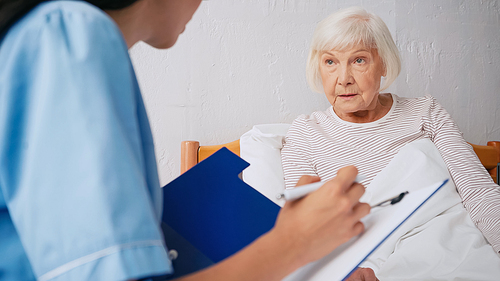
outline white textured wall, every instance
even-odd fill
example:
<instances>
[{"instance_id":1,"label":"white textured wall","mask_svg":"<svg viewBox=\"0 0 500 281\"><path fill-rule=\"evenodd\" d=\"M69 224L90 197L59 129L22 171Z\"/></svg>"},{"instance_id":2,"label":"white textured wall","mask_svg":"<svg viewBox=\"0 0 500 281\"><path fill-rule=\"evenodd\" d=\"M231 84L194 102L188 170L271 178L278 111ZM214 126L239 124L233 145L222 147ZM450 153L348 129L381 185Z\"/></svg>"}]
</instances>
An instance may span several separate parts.
<instances>
[{"instance_id":1,"label":"white textured wall","mask_svg":"<svg viewBox=\"0 0 500 281\"><path fill-rule=\"evenodd\" d=\"M424 0L420 1L338 0L293 1L212 0L203 2L176 45L169 50L156 50L139 43L130 51L143 93L154 134L160 179L163 185L179 175L180 141L185 140L198 140L203 144L216 144L233 141L255 124L284 122L289 123L299 114L325 109L329 104L323 95L311 92L306 85L304 70L310 38L317 22L338 9L351 6L361 6L381 16L389 27L402 54L403 68L400 76L388 90L401 96L413 97L432 94L445 106L457 122L467 140L476 143L484 143L488 140L500 140L500 1L448 1Z\"/></svg>"},{"instance_id":2,"label":"white textured wall","mask_svg":"<svg viewBox=\"0 0 500 281\"><path fill-rule=\"evenodd\" d=\"M467 141L483 145L489 140L500 140L500 1L481 1L477 0L457 1L440 1L426 0L424 1L396 1L396 41L402 55L403 63L402 72L397 83L398 92L410 97L430 94L436 97L445 107L457 123Z\"/></svg>"}]
</instances>

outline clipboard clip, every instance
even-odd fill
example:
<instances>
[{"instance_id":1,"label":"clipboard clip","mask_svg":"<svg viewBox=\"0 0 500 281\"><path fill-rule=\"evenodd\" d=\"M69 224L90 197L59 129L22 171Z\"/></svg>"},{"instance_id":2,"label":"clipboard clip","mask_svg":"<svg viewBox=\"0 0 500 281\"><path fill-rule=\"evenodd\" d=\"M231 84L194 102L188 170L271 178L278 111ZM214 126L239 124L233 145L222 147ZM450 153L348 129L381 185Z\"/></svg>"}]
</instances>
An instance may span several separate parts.
<instances>
[{"instance_id":1,"label":"clipboard clip","mask_svg":"<svg viewBox=\"0 0 500 281\"><path fill-rule=\"evenodd\" d=\"M405 191L396 196L383 201L375 205L372 205L371 208L379 207L383 207L396 204L400 202L404 197L404 196L410 192L406 191Z\"/></svg>"}]
</instances>

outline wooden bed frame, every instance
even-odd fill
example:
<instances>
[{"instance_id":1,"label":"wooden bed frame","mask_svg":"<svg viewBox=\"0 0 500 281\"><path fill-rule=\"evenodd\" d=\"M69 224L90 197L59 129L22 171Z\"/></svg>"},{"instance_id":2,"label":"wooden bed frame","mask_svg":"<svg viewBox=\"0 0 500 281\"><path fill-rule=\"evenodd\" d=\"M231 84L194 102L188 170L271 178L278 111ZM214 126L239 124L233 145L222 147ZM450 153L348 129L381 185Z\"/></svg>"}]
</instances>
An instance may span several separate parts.
<instances>
[{"instance_id":1,"label":"wooden bed frame","mask_svg":"<svg viewBox=\"0 0 500 281\"><path fill-rule=\"evenodd\" d=\"M205 146L200 146L199 141L182 141L181 146L181 174L188 170L195 165L223 147L227 148L234 153L240 156L240 144L238 140L232 142L224 144L219 145Z\"/></svg>"},{"instance_id":2,"label":"wooden bed frame","mask_svg":"<svg viewBox=\"0 0 500 281\"><path fill-rule=\"evenodd\" d=\"M203 160L221 148L226 147L235 154L240 155L240 147L239 140L237 140L232 142L220 145L204 146L200 146L199 141L183 141L181 144L181 174L188 170L199 162ZM489 141L486 146L480 145L470 144L474 150L481 162L495 182L500 185L500 141Z\"/></svg>"},{"instance_id":3,"label":"wooden bed frame","mask_svg":"<svg viewBox=\"0 0 500 281\"><path fill-rule=\"evenodd\" d=\"M489 141L486 146L470 144L473 148L478 157L483 165L489 173L492 178L493 178L494 182L500 185L500 141Z\"/></svg>"}]
</instances>

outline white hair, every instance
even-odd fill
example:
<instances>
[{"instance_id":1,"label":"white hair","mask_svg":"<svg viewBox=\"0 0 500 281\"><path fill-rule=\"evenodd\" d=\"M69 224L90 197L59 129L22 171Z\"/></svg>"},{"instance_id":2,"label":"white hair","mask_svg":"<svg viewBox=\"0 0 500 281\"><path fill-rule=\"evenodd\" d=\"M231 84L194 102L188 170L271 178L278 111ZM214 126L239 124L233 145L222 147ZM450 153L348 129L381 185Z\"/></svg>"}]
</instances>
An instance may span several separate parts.
<instances>
[{"instance_id":1,"label":"white hair","mask_svg":"<svg viewBox=\"0 0 500 281\"><path fill-rule=\"evenodd\" d=\"M341 10L327 17L318 24L314 33L310 48L306 69L306 73L307 81L312 89L317 92L323 92L322 80L319 69L319 61L323 52L333 50L345 50L358 44L362 44L368 48L377 49L379 55L384 65L385 75L385 81L379 91L385 90L392 84L399 74L401 69L401 63L399 53L388 28L380 17L359 7L352 7Z\"/></svg>"}]
</instances>

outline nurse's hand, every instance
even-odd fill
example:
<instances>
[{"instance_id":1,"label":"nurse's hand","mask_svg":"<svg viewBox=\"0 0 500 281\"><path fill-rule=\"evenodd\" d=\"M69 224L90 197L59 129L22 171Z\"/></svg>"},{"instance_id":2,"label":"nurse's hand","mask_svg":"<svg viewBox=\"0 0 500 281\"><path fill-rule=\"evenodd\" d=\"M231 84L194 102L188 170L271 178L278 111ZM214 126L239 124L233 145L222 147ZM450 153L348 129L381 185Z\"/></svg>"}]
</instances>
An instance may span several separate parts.
<instances>
[{"instance_id":1,"label":"nurse's hand","mask_svg":"<svg viewBox=\"0 0 500 281\"><path fill-rule=\"evenodd\" d=\"M275 232L289 243L296 251L302 264L316 260L326 255L342 244L364 231L364 226L359 220L370 212L370 205L358 202L365 190L361 184L354 182L358 170L352 165L339 170L335 178L327 182L319 189L300 199L286 203L280 212L275 227L271 232ZM319 181L319 177L303 176L299 181L297 186Z\"/></svg>"},{"instance_id":2,"label":"nurse's hand","mask_svg":"<svg viewBox=\"0 0 500 281\"><path fill-rule=\"evenodd\" d=\"M346 280L347 281L379 281L379 280L375 275L374 271L370 268L359 268L349 276Z\"/></svg>"}]
</instances>

